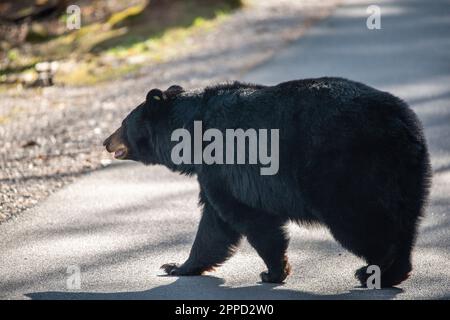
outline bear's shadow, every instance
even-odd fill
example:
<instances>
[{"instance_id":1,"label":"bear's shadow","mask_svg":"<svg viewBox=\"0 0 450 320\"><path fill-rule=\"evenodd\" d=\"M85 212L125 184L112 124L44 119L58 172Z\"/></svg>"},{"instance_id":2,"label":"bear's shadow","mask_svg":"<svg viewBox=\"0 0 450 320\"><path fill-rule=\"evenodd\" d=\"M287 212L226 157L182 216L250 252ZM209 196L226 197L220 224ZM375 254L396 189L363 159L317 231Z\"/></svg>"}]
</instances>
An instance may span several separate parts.
<instances>
[{"instance_id":1,"label":"bear's shadow","mask_svg":"<svg viewBox=\"0 0 450 320\"><path fill-rule=\"evenodd\" d=\"M35 292L26 294L27 297L34 300L167 300L176 300L180 299L193 300L245 300L249 299L256 300L279 300L283 299L294 300L314 300L319 299L330 300L359 299L363 300L372 299L384 299L389 300L394 298L404 290L397 288L374 290L355 288L345 293L324 295L307 292L281 288L275 289L281 285L259 283L253 286L241 287L230 287L224 286L224 280L213 276L199 276L197 277L181 277L172 283L143 291L103 292L61 291Z\"/></svg>"}]
</instances>

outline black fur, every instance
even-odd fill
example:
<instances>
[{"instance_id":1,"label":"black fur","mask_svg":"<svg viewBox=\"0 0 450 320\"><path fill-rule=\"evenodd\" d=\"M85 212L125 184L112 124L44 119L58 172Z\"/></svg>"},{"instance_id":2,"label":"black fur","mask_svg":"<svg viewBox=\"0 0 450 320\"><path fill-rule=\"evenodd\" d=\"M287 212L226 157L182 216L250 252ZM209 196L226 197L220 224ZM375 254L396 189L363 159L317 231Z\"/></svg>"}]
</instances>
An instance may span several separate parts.
<instances>
[{"instance_id":1,"label":"black fur","mask_svg":"<svg viewBox=\"0 0 450 320\"><path fill-rule=\"evenodd\" d=\"M170 264L162 266L168 274L179 275L199 274L223 263L232 253L243 234L268 266L268 272L261 274L263 281L282 282L291 271L285 255L289 239L283 228L289 220L309 224L321 224L328 227L335 239L347 249L371 264L379 265L382 272L381 279L383 287L393 286L407 278L411 268L411 253L415 240L418 221L423 214L431 179L431 171L426 143L420 122L412 110L402 101L394 96L359 83L339 78L320 78L286 82L273 86L234 83L210 87L203 90L185 92L178 86L164 93L156 91L163 99L153 101L150 94L145 103L133 111L123 122L123 141L129 148L128 158L148 164L162 164L173 170L198 177L201 191L200 202L203 206L203 213L196 238L187 261L183 265ZM183 127L192 130L194 120L201 120L204 128L280 129L280 161L278 174L271 176L260 176L258 165L174 165L170 158L171 149L175 143L170 141L172 130ZM364 266L355 274L364 286L368 275Z\"/></svg>"}]
</instances>

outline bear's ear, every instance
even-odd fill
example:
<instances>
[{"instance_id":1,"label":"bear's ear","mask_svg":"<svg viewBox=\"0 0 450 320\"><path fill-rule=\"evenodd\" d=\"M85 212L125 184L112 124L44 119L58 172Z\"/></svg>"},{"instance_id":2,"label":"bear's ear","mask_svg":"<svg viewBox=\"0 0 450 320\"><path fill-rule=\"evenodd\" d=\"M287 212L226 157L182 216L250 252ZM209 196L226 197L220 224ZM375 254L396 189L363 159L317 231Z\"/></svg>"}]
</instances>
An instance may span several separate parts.
<instances>
[{"instance_id":1,"label":"bear's ear","mask_svg":"<svg viewBox=\"0 0 450 320\"><path fill-rule=\"evenodd\" d=\"M174 98L175 97L181 93L185 91L184 90L181 86L177 85L171 85L165 92L166 96L170 98Z\"/></svg>"},{"instance_id":2,"label":"bear's ear","mask_svg":"<svg viewBox=\"0 0 450 320\"><path fill-rule=\"evenodd\" d=\"M161 90L157 89L153 89L149 91L146 97L146 102L152 105L155 103L161 102L166 99L166 96Z\"/></svg>"}]
</instances>

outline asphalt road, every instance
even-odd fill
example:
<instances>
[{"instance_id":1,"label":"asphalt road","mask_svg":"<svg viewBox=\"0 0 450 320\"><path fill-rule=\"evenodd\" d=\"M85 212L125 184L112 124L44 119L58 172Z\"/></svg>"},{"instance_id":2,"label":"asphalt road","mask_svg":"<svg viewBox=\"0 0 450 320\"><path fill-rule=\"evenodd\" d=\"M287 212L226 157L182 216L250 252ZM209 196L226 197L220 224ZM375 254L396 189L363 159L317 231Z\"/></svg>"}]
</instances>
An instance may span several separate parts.
<instances>
[{"instance_id":1,"label":"asphalt road","mask_svg":"<svg viewBox=\"0 0 450 320\"><path fill-rule=\"evenodd\" d=\"M359 288L352 274L363 262L344 250L322 229L309 230L291 225L292 238L288 254L294 271L283 285L260 284L258 274L265 266L247 243L243 243L238 253L216 272L200 277L164 277L158 266L168 262L182 262L186 258L193 240L199 218L196 181L170 172L162 167L146 167L136 164L115 163L106 169L90 174L55 194L35 208L0 226L0 298L63 299L352 299L450 299L450 12L449 1L395 0L379 1L381 9L381 30L366 29L366 8L377 1L348 1L329 18L313 27L304 37L279 53L272 61L245 75L244 80L270 84L285 80L328 75L348 77L394 93L409 102L423 121L432 157L434 178L430 204L422 224L414 258L414 271L411 277L397 289L369 290ZM73 288L77 274L72 275L73 266L80 269L80 289Z\"/></svg>"}]
</instances>

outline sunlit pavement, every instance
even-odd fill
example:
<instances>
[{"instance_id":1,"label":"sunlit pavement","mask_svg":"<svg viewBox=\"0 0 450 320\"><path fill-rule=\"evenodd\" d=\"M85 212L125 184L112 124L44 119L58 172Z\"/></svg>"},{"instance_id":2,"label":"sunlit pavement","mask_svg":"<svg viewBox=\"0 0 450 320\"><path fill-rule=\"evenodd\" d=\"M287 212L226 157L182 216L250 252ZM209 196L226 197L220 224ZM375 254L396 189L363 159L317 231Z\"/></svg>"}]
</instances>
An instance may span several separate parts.
<instances>
[{"instance_id":1,"label":"sunlit pavement","mask_svg":"<svg viewBox=\"0 0 450 320\"><path fill-rule=\"evenodd\" d=\"M289 250L293 273L283 285L260 284L258 275L265 265L245 241L236 255L215 272L202 277L164 277L158 266L168 262L182 262L187 257L199 219L197 200L198 188L195 179L178 176L161 167L146 167L136 164L116 164L81 179L52 196L39 206L0 226L0 298L67 299L344 299L373 299L450 298L450 55L450 7L446 1L381 1L381 30L370 30L366 28L367 8L374 1L348 1L329 18L313 27L304 37L279 53L273 60L244 76L243 80L271 84L292 79L329 75L348 77L396 94L408 102L423 121L432 157L434 177L430 204L423 222L414 256L414 270L412 276L397 289L383 290L360 289L352 274L363 262L339 247L326 230L312 230L291 226L292 239Z\"/></svg>"}]
</instances>

